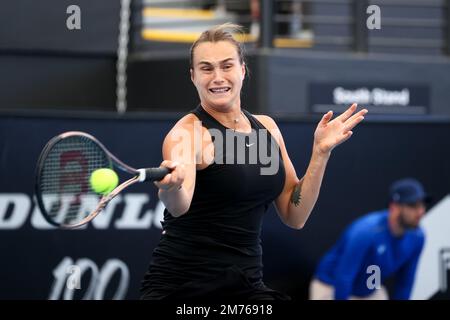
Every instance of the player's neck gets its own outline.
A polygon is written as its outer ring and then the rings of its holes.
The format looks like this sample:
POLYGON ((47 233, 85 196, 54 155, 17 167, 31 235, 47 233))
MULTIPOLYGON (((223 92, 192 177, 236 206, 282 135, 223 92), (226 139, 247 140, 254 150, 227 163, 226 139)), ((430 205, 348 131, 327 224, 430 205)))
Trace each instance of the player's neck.
POLYGON ((240 117, 241 117, 241 108, 240 101, 237 101, 233 106, 226 108, 220 108, 213 106, 211 106, 206 103, 202 103, 202 107, 210 114, 217 119, 226 122, 232 122, 240 117))
POLYGON ((390 231, 395 237, 399 237, 403 235, 405 231, 405 230, 402 226, 397 215, 391 214, 389 214, 388 217, 388 224, 390 231))
POLYGON ((238 101, 239 103, 227 110, 220 110, 206 104, 202 104, 202 106, 206 112, 207 112, 212 116, 218 121, 226 127, 233 129, 236 131, 240 131, 245 132, 251 131, 251 125, 241 110, 240 101, 238 101))

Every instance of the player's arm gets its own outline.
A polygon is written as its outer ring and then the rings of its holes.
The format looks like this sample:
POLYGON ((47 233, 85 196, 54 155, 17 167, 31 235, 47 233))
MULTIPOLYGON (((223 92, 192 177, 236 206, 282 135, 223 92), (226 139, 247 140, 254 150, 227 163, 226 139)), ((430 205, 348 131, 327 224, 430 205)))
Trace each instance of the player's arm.
POLYGON ((395 286, 393 298, 397 300, 406 300, 410 299, 410 297, 415 278, 416 271, 421 252, 424 244, 424 237, 421 237, 418 243, 413 255, 400 269, 397 273, 395 280, 395 286))
POLYGON ((365 229, 363 224, 356 226, 347 234, 345 239, 346 243, 339 259, 339 263, 336 265, 334 281, 334 289, 335 287, 334 298, 337 300, 346 300, 352 295, 352 291, 356 277, 363 267, 364 263, 364 259, 372 243, 372 233, 365 229))
POLYGON ((174 170, 162 180, 154 183, 159 189, 158 194, 159 198, 164 204, 168 211, 175 217, 177 217, 187 212, 191 204, 195 185, 196 173, 196 156, 199 148, 195 138, 196 136, 195 130, 200 130, 195 124, 196 117, 190 114, 181 119, 177 123, 170 131, 165 138, 163 143, 162 152, 164 161, 160 165, 174 170))
POLYGON ((317 200, 325 171, 332 149, 350 138, 353 129, 357 124, 363 120, 368 110, 364 109, 354 114, 357 104, 353 104, 352 106, 339 116, 332 120, 333 113, 330 111, 323 116, 316 129, 314 135, 314 140, 312 154, 309 164, 304 176, 299 180, 293 166, 289 158, 281 133, 273 120, 267 116, 259 116, 259 118, 270 132, 277 137, 286 170, 286 179, 284 188, 282 192, 275 202, 278 212, 285 224, 297 229, 301 229, 305 224, 317 200))
POLYGON ((268 130, 276 140, 280 148, 282 158, 286 174, 285 184, 281 193, 275 201, 276 208, 281 219, 286 225, 296 229, 301 229, 305 224, 317 200, 326 165, 330 154, 323 154, 319 152, 314 152, 307 170, 302 179, 298 178, 294 167, 288 155, 284 140, 280 131, 274 120, 267 116, 256 116, 268 130))

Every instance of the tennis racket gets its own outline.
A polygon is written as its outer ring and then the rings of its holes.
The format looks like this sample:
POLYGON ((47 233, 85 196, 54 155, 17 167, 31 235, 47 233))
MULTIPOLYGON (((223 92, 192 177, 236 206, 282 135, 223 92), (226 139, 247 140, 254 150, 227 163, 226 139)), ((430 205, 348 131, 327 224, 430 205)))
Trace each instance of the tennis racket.
POLYGON ((71 131, 61 134, 51 139, 41 152, 36 168, 35 189, 38 205, 45 219, 52 225, 65 229, 72 229, 84 225, 93 219, 105 208, 108 203, 122 191, 135 183, 147 181, 159 181, 172 170, 165 168, 155 168, 135 169, 125 164, 111 153, 93 136, 83 132, 71 131), (89 180, 92 172, 100 168, 119 169, 134 176, 121 183, 107 195, 99 195, 91 189, 89 180))

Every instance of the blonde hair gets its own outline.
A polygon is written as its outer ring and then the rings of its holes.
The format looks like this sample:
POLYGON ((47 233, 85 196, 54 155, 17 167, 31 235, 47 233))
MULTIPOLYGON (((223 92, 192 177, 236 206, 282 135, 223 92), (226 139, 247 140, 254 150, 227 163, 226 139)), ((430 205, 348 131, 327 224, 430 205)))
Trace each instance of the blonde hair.
POLYGON ((242 64, 245 62, 244 55, 244 47, 242 43, 235 38, 233 34, 239 33, 237 34, 243 35, 243 27, 239 25, 231 23, 227 23, 215 26, 203 32, 199 37, 192 45, 190 51, 190 67, 193 68, 194 50, 200 43, 207 42, 212 42, 227 41, 233 44, 237 51, 239 58, 240 63, 242 64))

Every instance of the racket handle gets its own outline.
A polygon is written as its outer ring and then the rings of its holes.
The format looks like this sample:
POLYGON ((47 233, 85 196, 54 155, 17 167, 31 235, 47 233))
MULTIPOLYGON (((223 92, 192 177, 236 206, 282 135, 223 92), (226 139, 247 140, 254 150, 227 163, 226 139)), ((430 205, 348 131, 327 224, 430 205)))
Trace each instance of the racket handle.
POLYGON ((163 179, 166 175, 172 171, 173 170, 168 168, 162 167, 158 167, 160 168, 154 168, 138 169, 139 175, 139 180, 140 182, 149 181, 158 181, 163 179))

